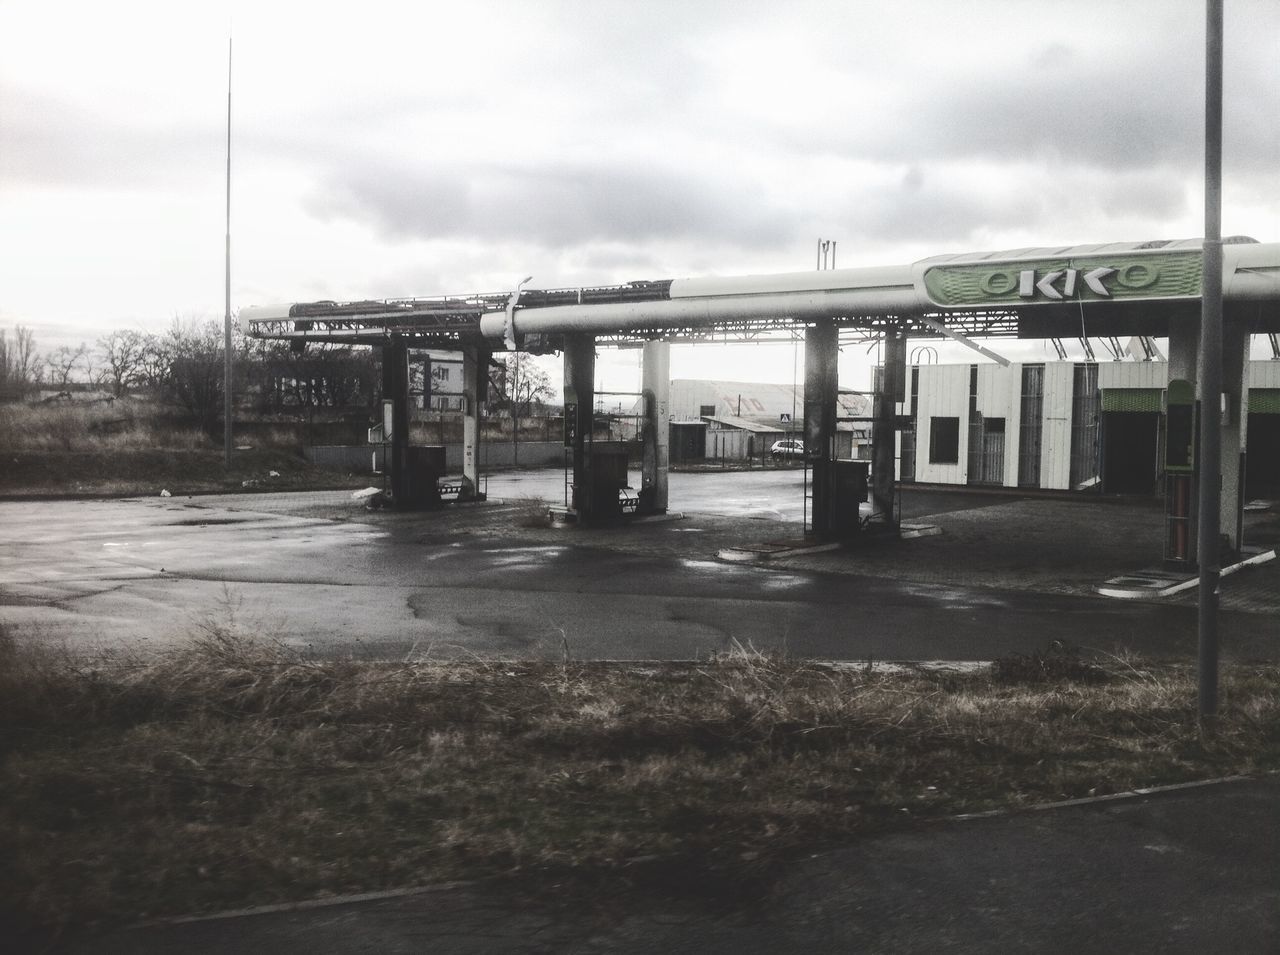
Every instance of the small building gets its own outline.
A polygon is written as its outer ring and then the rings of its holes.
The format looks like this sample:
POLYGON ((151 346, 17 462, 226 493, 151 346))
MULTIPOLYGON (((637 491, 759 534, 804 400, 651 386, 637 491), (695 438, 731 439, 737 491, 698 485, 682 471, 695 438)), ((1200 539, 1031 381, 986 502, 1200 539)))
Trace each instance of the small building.
MULTIPOLYGON (((908 400, 899 405, 899 413, 909 417, 915 427, 898 433, 899 477, 901 481, 1055 489, 1081 489, 1099 485, 1108 493, 1156 494, 1163 489, 1164 394, 1168 378, 1168 363, 1118 361, 951 365, 918 365, 910 367, 908 400)), ((1280 487, 1280 361, 1250 361, 1246 432, 1246 493, 1260 493, 1280 487)))
POLYGON ((709 416, 704 419, 708 424, 706 452, 708 459, 722 461, 762 460, 767 456, 773 443, 788 436, 789 432, 777 424, 762 424, 751 419, 734 416, 709 416))
MULTIPOLYGON (((767 459, 772 446, 778 439, 803 437, 803 385, 691 379, 671 380, 670 402, 671 441, 670 460, 676 462, 696 460, 739 461, 767 459)), ((836 458, 869 458, 869 425, 864 422, 843 421, 838 424, 836 458)), ((867 395, 847 391, 840 394, 838 414, 843 417, 868 418, 872 403, 867 395)), ((641 403, 637 402, 631 412, 633 416, 641 414, 641 403)))
MULTIPOLYGON (((714 416, 703 419, 708 423, 707 442, 707 458, 714 460, 764 460, 768 458, 773 444, 781 439, 802 437, 802 427, 781 426, 773 424, 762 424, 751 419, 732 416, 714 416)), ((837 426, 835 456, 839 460, 870 460, 870 428, 867 422, 839 422, 837 426)))
MULTIPOLYGON (((800 432, 804 406, 804 381, 793 384, 759 383, 693 379, 673 379, 671 383, 669 407, 672 420, 697 420, 707 418, 736 418, 764 425, 774 424, 781 432, 800 432)), ((871 405, 869 396, 845 390, 839 395, 840 416, 869 416, 871 405)))

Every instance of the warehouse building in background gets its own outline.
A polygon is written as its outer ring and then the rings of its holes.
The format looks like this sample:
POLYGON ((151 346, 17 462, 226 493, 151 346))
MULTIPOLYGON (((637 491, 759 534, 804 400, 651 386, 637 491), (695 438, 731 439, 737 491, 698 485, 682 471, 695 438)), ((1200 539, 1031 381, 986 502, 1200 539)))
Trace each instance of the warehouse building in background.
MULTIPOLYGON (((731 462, 768 459, 773 444, 784 439, 802 437, 804 399, 802 382, 796 385, 677 378, 670 383, 671 460, 676 463, 698 460, 731 462)), ((867 459, 870 455, 870 434, 868 421, 847 420, 837 423, 837 459, 867 459)), ((864 394, 848 391, 838 395, 838 416, 848 419, 870 418, 871 400, 864 394)))

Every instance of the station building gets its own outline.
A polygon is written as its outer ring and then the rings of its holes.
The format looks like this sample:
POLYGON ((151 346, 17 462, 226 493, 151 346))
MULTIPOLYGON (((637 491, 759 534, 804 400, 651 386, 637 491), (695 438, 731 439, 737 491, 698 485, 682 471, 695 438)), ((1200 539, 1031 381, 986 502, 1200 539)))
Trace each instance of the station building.
MULTIPOLYGON (((897 436, 898 479, 906 482, 1076 490, 1097 487, 1105 493, 1159 494, 1163 485, 1165 389, 1169 376, 1167 361, 1053 362, 1040 363, 911 365, 907 398, 897 409, 910 423, 897 436)), ((1246 497, 1280 492, 1280 360, 1249 361, 1245 428, 1247 452, 1242 452, 1246 497)))

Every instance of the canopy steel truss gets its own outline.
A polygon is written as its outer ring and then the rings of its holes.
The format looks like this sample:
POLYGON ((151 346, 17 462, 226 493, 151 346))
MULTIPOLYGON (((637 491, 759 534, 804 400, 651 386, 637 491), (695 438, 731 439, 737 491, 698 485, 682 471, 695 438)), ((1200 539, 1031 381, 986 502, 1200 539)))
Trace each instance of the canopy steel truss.
MULTIPOLYGON (((480 317, 506 307, 510 293, 485 293, 472 295, 373 301, 300 303, 290 306, 287 315, 247 318, 246 333, 253 338, 295 341, 377 345, 398 338, 408 338, 427 346, 449 346, 480 335, 480 317)), ((723 320, 714 324, 634 329, 596 336, 600 344, 634 348, 654 340, 693 344, 761 344, 793 341, 810 322, 787 317, 723 320)), ((1019 316, 1015 310, 936 313, 926 316, 866 315, 835 317, 836 326, 875 336, 887 329, 904 330, 913 338, 944 338, 928 319, 969 337, 1017 337, 1019 316)), ((666 283, 643 283, 651 288, 640 289, 637 282, 609 289, 532 290, 521 294, 518 312, 562 304, 587 304, 608 301, 633 301, 660 300, 652 288, 666 283)), ((557 349, 556 335, 533 342, 533 347, 557 349)))

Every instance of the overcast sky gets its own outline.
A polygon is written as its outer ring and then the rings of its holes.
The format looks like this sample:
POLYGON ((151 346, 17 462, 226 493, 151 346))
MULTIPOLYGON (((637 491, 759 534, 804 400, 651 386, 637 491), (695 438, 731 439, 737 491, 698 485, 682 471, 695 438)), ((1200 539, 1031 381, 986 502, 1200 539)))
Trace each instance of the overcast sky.
MULTIPOLYGON (((904 263, 936 253, 1080 242, 1188 237, 1202 234, 1204 0, 898 0, 894 2, 633 2, 177 3, 0 0, 0 327, 34 326, 39 343, 94 337, 113 327, 163 328, 174 316, 222 316, 227 35, 234 34, 233 305, 504 290, 531 273, 536 287, 813 268, 818 238, 836 240, 839 266, 904 263)), ((1224 232, 1280 242, 1280 1, 1226 0, 1224 232)), ((673 355, 672 376, 791 380, 790 352, 740 348, 673 355)))

